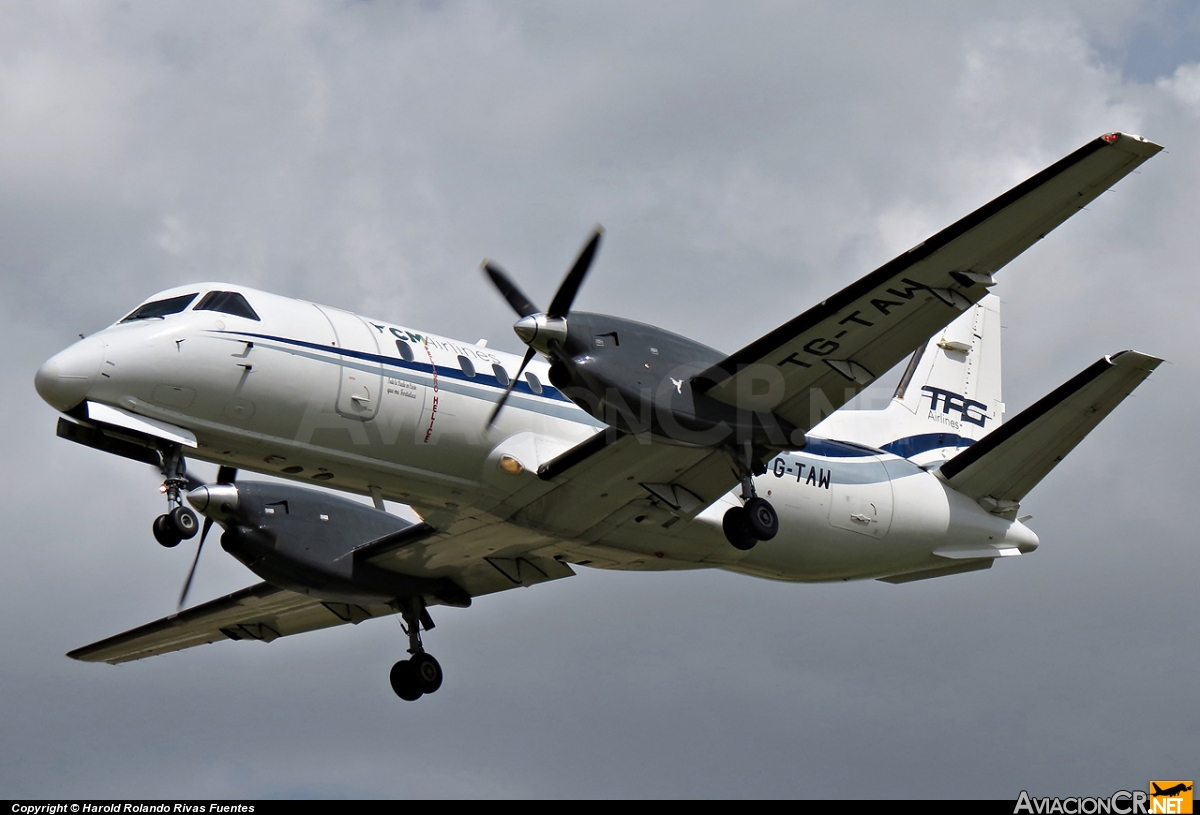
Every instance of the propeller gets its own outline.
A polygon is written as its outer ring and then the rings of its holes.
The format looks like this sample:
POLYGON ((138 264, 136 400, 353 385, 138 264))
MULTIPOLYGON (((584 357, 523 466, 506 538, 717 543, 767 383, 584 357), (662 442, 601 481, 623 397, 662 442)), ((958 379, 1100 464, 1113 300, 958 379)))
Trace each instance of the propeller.
MULTIPOLYGON (((206 514, 202 528, 196 553, 183 586, 177 605, 177 611, 182 609, 191 586, 205 540, 213 523, 211 515, 206 514)), ((237 475, 237 468, 221 466, 218 471, 216 485, 233 485, 237 475)), ((188 474, 189 488, 195 489, 206 485, 188 474), (196 486, 192 488, 192 482, 195 482, 196 486)))
POLYGON ((598 225, 580 251, 574 263, 557 290, 547 311, 541 312, 499 266, 487 259, 482 266, 493 284, 521 319, 514 326, 514 331, 529 347, 518 370, 488 418, 486 428, 490 429, 534 354, 537 350, 551 357, 567 337, 567 318, 572 304, 592 264, 604 232, 598 225))

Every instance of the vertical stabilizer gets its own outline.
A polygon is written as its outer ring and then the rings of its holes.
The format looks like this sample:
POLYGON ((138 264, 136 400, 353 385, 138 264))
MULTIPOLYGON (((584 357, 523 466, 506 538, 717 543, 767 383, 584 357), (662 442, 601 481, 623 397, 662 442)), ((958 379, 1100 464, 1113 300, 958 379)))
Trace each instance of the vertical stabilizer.
POLYGON ((950 324, 912 356, 894 395, 893 404, 903 406, 930 432, 940 432, 947 429, 964 438, 977 440, 1002 422, 1004 409, 1001 391, 1001 358, 999 297, 989 295, 950 324))
POLYGON ((1004 407, 1001 389, 1000 298, 990 294, 962 314, 912 355, 890 403, 882 410, 840 411, 813 431, 818 434, 858 441, 913 460, 922 465, 935 464, 952 457, 999 426, 1003 419, 1004 407))

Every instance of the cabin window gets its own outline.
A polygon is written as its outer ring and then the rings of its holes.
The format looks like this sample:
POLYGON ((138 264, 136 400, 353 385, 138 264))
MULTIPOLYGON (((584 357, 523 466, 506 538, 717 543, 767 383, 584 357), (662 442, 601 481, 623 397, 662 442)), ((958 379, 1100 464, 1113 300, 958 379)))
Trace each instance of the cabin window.
POLYGON ((260 321, 259 317, 242 294, 235 292, 214 291, 207 294, 196 304, 194 311, 205 310, 220 312, 253 320, 260 321))
POLYGON ((476 371, 470 359, 463 355, 459 355, 458 359, 461 368, 463 372, 467 377, 472 378, 476 376, 476 371))
POLYGON ((184 311, 197 294, 193 293, 147 303, 141 306, 120 321, 122 323, 144 319, 159 318, 184 311))
POLYGON ((396 343, 397 350, 403 360, 411 363, 414 359, 414 354, 410 345, 405 341, 397 338, 396 343))
POLYGON ((492 366, 493 371, 500 386, 507 387, 511 381, 506 371, 501 365, 497 363, 492 366))
POLYGON ((526 372, 525 377, 533 393, 540 395, 543 391, 543 387, 537 376, 532 372, 526 372))

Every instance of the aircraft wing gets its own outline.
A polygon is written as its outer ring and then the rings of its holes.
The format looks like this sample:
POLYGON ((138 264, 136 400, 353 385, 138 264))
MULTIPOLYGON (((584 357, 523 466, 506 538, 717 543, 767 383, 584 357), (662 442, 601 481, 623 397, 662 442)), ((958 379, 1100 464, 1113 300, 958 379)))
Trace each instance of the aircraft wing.
MULTIPOLYGON (((365 544, 352 552, 355 562, 429 580, 449 579, 471 597, 532 585, 572 575, 571 563, 617 568, 679 568, 679 560, 717 562, 741 555, 726 544, 719 526, 693 523, 696 515, 725 494, 738 480, 725 453, 653 442, 631 436, 607 437, 605 430, 596 438, 580 445, 544 466, 540 474, 525 473, 526 485, 500 505, 436 520, 436 527, 423 523, 365 544)), ((84 661, 120 663, 228 639, 270 641, 280 637, 396 613, 388 604, 352 604, 327 602, 262 583, 70 652, 67 656, 84 661)))
POLYGON ((66 656, 83 661, 116 664, 223 640, 251 640, 269 642, 279 637, 363 620, 395 613, 389 606, 327 603, 265 583, 261 583, 70 652, 66 656))
POLYGON ((729 404, 758 411, 771 411, 806 431, 908 355, 985 294, 995 272, 1163 148, 1136 136, 1114 133, 1096 139, 785 324, 697 375, 693 387, 729 404))
MULTIPOLYGON (((68 656, 82 661, 120 663, 224 640, 250 640, 268 642, 281 637, 397 613, 389 604, 327 602, 263 582, 73 651, 68 656)), ((448 578, 472 597, 575 574, 567 564, 530 552, 539 546, 538 535, 498 522, 480 523, 466 517, 452 529, 438 531, 423 523, 364 545, 352 553, 357 562, 388 568, 421 578, 448 578), (471 549, 471 541, 483 538, 491 551, 458 558, 447 554, 471 549), (505 550, 505 542, 512 551, 496 554, 495 549, 505 550)), ((426 599, 439 602, 435 595, 426 599)))
POLYGON ((573 573, 569 564, 617 568, 680 568, 698 562, 724 562, 741 554, 726 543, 719 525, 695 522, 696 515, 722 498, 739 481, 728 455, 722 451, 673 445, 606 430, 543 465, 539 470, 512 477, 525 480, 522 487, 495 506, 440 518, 419 507, 413 507, 438 529, 421 540, 398 546, 385 546, 368 556, 373 565, 405 574, 452 580, 472 596, 533 584, 573 573))

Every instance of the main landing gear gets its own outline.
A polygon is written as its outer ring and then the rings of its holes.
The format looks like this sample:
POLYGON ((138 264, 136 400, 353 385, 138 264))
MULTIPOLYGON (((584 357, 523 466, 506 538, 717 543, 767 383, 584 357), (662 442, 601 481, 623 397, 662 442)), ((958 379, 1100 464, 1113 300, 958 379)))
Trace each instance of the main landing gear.
POLYGON ((752 477, 754 472, 752 451, 747 444, 742 463, 742 499, 745 505, 729 508, 723 518, 723 530, 727 539, 735 548, 745 551, 754 547, 758 542, 773 539, 778 532, 779 525, 778 515, 771 504, 765 499, 757 496, 752 477))
POLYGON ((182 451, 177 446, 159 450, 162 471, 164 480, 161 491, 166 494, 168 503, 168 512, 155 518, 152 527, 154 536, 158 543, 167 548, 176 547, 182 540, 194 538, 199 529, 198 518, 192 510, 183 505, 182 495, 188 484, 182 451))
POLYGON ((441 667, 436 659, 424 651, 421 640, 420 629, 430 630, 435 626, 421 598, 402 598, 400 610, 409 642, 408 652, 412 655, 410 659, 398 661, 390 671, 390 683, 397 696, 407 701, 414 701, 425 694, 433 693, 441 687, 443 676, 441 667))

